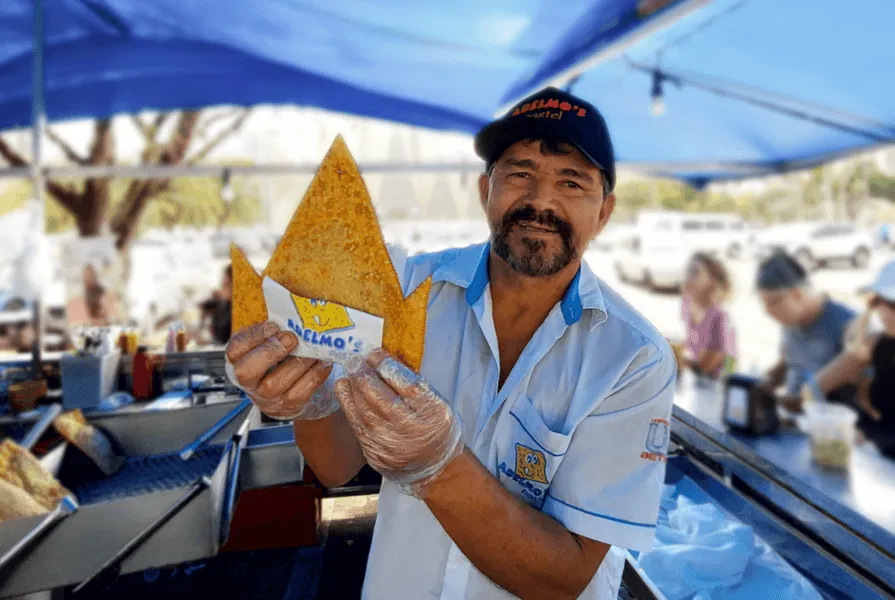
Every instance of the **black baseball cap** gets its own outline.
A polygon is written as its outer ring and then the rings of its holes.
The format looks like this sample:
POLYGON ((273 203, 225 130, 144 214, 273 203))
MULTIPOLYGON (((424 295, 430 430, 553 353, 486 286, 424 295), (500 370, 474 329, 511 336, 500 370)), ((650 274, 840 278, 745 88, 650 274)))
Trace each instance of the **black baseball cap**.
POLYGON ((485 160, 489 169, 505 150, 517 142, 527 139, 542 139, 566 142, 575 147, 603 173, 611 191, 615 185, 615 163, 613 147, 607 126, 602 115, 592 104, 567 92, 551 87, 540 91, 526 98, 509 110, 504 117, 489 124, 479 131, 475 137, 475 150, 477 155, 485 160))

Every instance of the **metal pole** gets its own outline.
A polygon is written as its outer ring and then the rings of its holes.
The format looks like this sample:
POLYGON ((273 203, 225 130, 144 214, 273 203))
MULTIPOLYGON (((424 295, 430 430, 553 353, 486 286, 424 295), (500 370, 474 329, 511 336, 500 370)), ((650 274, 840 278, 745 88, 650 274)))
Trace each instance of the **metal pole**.
MULTIPOLYGON (((31 177, 35 200, 42 206, 44 202, 44 176, 42 168, 44 131, 46 122, 44 56, 45 29, 43 0, 34 0, 33 41, 32 137, 31 177)), ((34 313, 33 324, 35 338, 32 347, 32 364, 33 376, 37 379, 42 377, 41 362, 42 340, 41 321, 41 311, 42 299, 38 297, 34 299, 34 313)))

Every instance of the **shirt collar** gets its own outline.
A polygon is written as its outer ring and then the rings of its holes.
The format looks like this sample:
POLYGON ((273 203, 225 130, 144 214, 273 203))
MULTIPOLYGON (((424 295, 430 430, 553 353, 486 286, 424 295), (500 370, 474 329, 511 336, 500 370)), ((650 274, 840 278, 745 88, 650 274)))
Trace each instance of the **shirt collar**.
MULTIPOLYGON (((490 252, 490 242, 461 249, 433 273, 433 281, 447 281, 464 288, 466 301, 471 306, 480 300, 489 282, 488 275, 488 259, 490 252)), ((570 326, 580 321, 585 309, 592 309, 591 329, 606 320, 607 313, 603 296, 598 279, 584 261, 566 291, 561 302, 561 308, 566 324, 570 326)))

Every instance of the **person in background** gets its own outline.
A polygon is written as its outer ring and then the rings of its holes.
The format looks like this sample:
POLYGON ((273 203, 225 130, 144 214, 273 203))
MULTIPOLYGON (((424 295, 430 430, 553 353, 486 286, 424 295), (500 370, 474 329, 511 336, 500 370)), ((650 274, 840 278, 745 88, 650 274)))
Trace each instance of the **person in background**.
POLYGON ((866 311, 856 323, 853 334, 849 336, 843 355, 819 376, 821 390, 829 384, 823 379, 838 365, 847 363, 857 385, 856 403, 860 411, 858 426, 866 438, 874 442, 883 454, 895 459, 895 261, 891 261, 884 267, 868 290, 871 294, 866 311), (882 326, 882 332, 871 331, 871 319, 875 313, 882 326))
MULTIPOLYGON (((0 325, 0 350, 6 350, 18 353, 30 353, 35 339, 35 331, 33 323, 30 318, 0 325)), ((23 299, 19 298, 14 298, 4 305, 4 310, 12 312, 31 310, 31 304, 23 299)))
MULTIPOLYGON (((831 300, 811 287, 807 273, 801 264, 787 253, 777 252, 760 264, 757 275, 757 288, 768 314, 783 326, 781 356, 779 362, 767 375, 761 386, 771 393, 785 383, 785 389, 781 402, 788 410, 801 411, 801 390, 808 373, 815 374, 844 350, 847 331, 857 314, 846 306, 831 300)), ((854 385, 846 385, 829 390, 828 400, 853 404, 855 392, 854 385)))
POLYGON ((682 315, 686 330, 685 346, 687 355, 683 362, 698 375, 706 375, 712 378, 717 378, 723 373, 727 364, 736 358, 736 339, 732 321, 722 305, 731 290, 730 277, 723 263, 710 255, 699 252, 692 257, 687 268, 682 308, 682 315))
POLYGON ((229 341, 231 334, 232 288, 232 265, 228 265, 223 272, 221 281, 220 288, 213 293, 212 297, 205 301, 200 306, 202 317, 203 327, 207 326, 214 344, 223 345, 229 341))
POLYGON ((117 323, 120 318, 120 308, 117 295, 104 286, 95 266, 91 264, 86 264, 82 272, 82 295, 71 298, 66 306, 66 313, 70 325, 108 326, 117 323))

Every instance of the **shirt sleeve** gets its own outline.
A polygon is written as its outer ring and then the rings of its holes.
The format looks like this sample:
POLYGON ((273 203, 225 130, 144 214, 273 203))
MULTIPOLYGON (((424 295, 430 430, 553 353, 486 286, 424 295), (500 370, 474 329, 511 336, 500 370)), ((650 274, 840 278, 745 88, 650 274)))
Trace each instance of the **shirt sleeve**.
POLYGON ((594 540, 632 550, 649 551, 653 545, 660 499, 664 481, 676 369, 671 349, 663 345, 657 351, 655 346, 643 349, 628 368, 614 390, 601 404, 613 407, 602 412, 599 406, 578 425, 566 454, 555 475, 542 510, 556 519, 572 532, 594 540))
POLYGON ((710 349, 722 352, 727 356, 732 357, 736 357, 737 353, 735 332, 732 321, 725 310, 719 310, 713 325, 712 342, 710 349))

